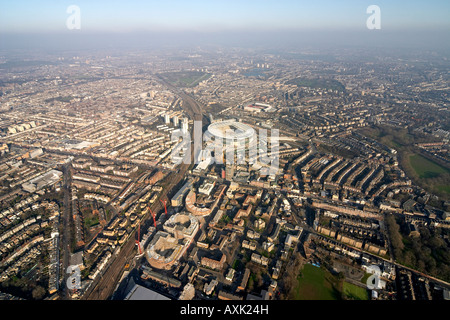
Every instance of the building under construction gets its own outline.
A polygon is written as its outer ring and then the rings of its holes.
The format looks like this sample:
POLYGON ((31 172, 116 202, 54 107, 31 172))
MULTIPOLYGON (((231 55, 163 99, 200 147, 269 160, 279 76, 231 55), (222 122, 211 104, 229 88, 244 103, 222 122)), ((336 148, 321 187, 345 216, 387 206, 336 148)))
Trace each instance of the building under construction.
POLYGON ((158 231, 150 242, 145 251, 145 255, 147 260, 152 267, 159 269, 171 269, 174 264, 183 256, 199 229, 199 221, 195 216, 189 213, 183 212, 172 216, 165 222, 163 227, 164 231, 158 231))

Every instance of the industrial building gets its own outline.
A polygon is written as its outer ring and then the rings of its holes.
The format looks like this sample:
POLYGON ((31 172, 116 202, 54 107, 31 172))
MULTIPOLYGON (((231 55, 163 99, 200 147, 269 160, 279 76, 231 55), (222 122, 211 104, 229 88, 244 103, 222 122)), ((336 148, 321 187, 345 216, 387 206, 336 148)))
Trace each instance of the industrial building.
POLYGON ((23 184, 22 185, 23 190, 27 191, 27 192, 31 193, 53 184, 57 182, 61 179, 62 175, 62 172, 57 170, 50 170, 50 171, 31 180, 23 184))

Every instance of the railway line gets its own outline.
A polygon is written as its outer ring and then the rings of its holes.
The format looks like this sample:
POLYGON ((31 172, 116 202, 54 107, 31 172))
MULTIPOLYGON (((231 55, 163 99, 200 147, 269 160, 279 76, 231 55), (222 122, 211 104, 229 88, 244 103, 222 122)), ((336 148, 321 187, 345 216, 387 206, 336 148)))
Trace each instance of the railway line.
MULTIPOLYGON (((96 279, 89 291, 84 294, 83 300, 108 300, 112 296, 126 264, 135 256, 135 241, 137 238, 137 231, 135 228, 126 241, 122 246, 119 253, 111 259, 114 259, 107 268, 104 273, 100 278, 96 279)), ((159 197, 159 199, 167 199, 173 189, 184 177, 190 165, 181 165, 178 173, 176 172, 170 172, 169 174, 164 180, 165 187, 159 197)), ((150 207, 152 211, 156 213, 156 219, 158 220, 165 210, 160 200, 156 200, 150 207)), ((140 222, 141 225, 145 225, 153 217, 147 212, 140 222)))
MULTIPOLYGON (((107 300, 111 298, 123 272, 126 264, 135 256, 135 242, 137 230, 135 228, 119 251, 107 267, 102 276, 94 280, 95 281, 83 296, 82 300, 107 300)), ((209 118, 203 116, 202 109, 197 101, 177 88, 167 83, 161 79, 164 84, 179 95, 183 102, 183 107, 190 117, 195 121, 202 121, 206 120, 209 124, 209 118)), ((166 177, 163 182, 165 186, 158 199, 167 199, 173 190, 185 176, 191 164, 181 164, 178 171, 171 171, 166 177)), ((158 220, 164 210, 161 201, 157 200, 150 207, 152 211, 156 213, 156 218, 158 220)), ((152 216, 148 213, 141 219, 141 225, 145 225, 152 216)), ((194 157, 191 154, 191 159, 194 157)))

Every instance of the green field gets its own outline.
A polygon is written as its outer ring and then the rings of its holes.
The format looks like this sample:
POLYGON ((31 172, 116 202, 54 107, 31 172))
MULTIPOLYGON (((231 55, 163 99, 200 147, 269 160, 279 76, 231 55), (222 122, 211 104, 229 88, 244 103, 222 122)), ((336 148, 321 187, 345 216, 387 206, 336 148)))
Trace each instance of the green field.
POLYGON ((430 155, 422 154, 420 149, 415 146, 416 143, 420 143, 437 142, 428 136, 414 132, 411 132, 404 128, 395 128, 383 126, 375 126, 373 127, 366 127, 360 131, 364 135, 376 140, 389 147, 397 150, 398 154, 399 164, 412 181, 429 192, 434 194, 440 197, 444 200, 450 200, 450 170, 446 165, 439 162, 430 155))
POLYGON ((99 224, 99 220, 98 216, 90 215, 89 216, 84 218, 84 222, 86 229, 89 229, 91 227, 99 224))
POLYGON ((267 76, 267 74, 265 73, 260 69, 255 68, 255 69, 248 70, 243 73, 244 76, 249 77, 262 77, 266 78, 267 76))
POLYGON ((448 185, 440 185, 436 187, 439 191, 445 192, 449 194, 450 194, 450 186, 448 185))
POLYGON ((409 156, 409 161, 412 167, 419 176, 421 178, 433 178, 445 173, 450 172, 449 170, 437 164, 418 154, 413 155, 409 156))
POLYGON ((286 82, 289 84, 294 84, 301 87, 319 88, 324 89, 328 89, 340 91, 342 92, 345 91, 345 86, 340 82, 336 80, 332 79, 312 79, 300 78, 296 78, 286 82))
POLYGON ((340 293, 336 288, 338 280, 324 269, 306 263, 297 278, 298 283, 294 290, 294 294, 293 299, 298 300, 336 300, 340 299, 340 293))
POLYGON ((182 87, 193 87, 202 81, 206 80, 212 75, 204 72, 192 71, 181 71, 179 72, 171 72, 161 73, 160 76, 163 77, 166 81, 175 86, 182 87))
POLYGON ((371 275, 370 273, 365 273, 365 274, 361 279, 360 281, 362 281, 360 282, 366 284, 368 279, 371 275))
POLYGON ((367 290, 361 287, 352 284, 344 281, 343 286, 343 293, 348 297, 351 299, 356 300, 367 300, 369 299, 367 290))

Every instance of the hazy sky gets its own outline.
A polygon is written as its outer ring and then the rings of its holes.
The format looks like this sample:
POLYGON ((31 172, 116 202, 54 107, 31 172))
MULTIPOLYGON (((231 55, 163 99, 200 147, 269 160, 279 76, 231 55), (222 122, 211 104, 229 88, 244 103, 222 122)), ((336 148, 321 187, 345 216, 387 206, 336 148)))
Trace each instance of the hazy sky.
POLYGON ((228 46, 250 47, 254 46, 284 48, 292 47, 299 48, 309 45, 325 47, 352 46, 402 48, 430 48, 450 50, 450 0, 250 0, 0 0, 0 50, 25 49, 30 52, 39 49, 49 51, 53 50, 138 47, 223 45, 228 46), (381 15, 381 30, 369 30, 365 24, 371 14, 366 11, 370 5, 378 5, 381 15), (71 14, 66 11, 73 4, 80 9, 80 30, 71 30, 65 25, 71 14))
POLYGON ((381 29, 403 30, 450 29, 450 0, 412 0, 404 1, 382 0, 307 0, 152 0, 148 1, 142 0, 43 0, 39 1, 25 0, 1 0, 0 5, 0 33, 28 33, 67 32, 66 21, 70 14, 66 12, 69 5, 77 5, 81 11, 81 32, 110 32, 121 33, 135 31, 196 31, 205 32, 247 30, 245 31, 331 29, 360 30, 366 28, 366 21, 369 16, 366 12, 368 6, 374 4, 381 8, 381 29))

